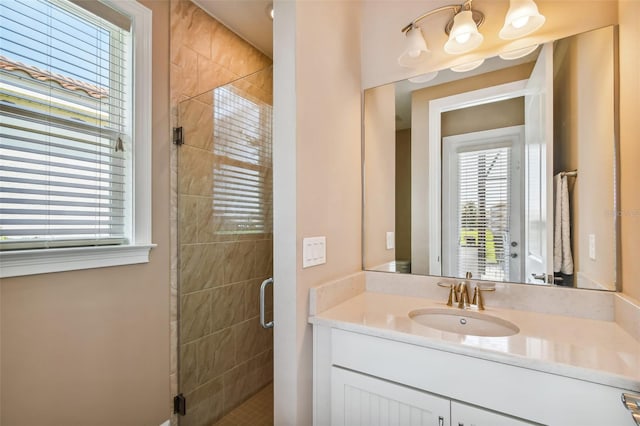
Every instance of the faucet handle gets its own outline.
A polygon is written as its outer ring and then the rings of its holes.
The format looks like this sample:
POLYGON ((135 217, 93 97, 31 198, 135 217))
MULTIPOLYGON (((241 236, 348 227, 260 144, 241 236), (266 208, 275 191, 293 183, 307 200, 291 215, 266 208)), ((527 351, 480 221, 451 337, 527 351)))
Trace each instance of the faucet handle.
POLYGON ((442 287, 447 288, 449 289, 449 293, 448 297, 447 306, 452 306, 454 301, 457 302, 458 300, 456 288, 456 284, 448 283, 438 282, 438 286, 442 287))
POLYGON ((484 303, 482 295, 482 292, 489 291, 495 291, 495 287, 482 287, 481 285, 477 285, 474 289, 473 298, 472 304, 477 306, 478 311, 479 310, 484 310, 484 303))

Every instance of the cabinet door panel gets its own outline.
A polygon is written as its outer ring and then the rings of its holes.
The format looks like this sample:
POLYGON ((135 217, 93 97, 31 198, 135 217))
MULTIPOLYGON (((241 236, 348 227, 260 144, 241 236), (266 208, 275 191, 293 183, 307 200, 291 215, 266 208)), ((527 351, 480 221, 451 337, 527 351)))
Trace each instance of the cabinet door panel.
POLYGON ((451 426, 529 426, 537 424, 528 422, 523 420, 489 411, 457 402, 451 401, 451 426))
POLYGON ((450 404, 448 399, 390 382, 339 368, 332 367, 332 426, 368 426, 379 425, 418 426, 438 426, 449 425, 450 404))

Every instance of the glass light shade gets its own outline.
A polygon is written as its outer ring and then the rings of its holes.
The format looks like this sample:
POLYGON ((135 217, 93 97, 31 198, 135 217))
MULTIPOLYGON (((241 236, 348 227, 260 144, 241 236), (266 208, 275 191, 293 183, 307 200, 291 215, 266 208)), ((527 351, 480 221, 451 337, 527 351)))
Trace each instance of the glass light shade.
POLYGON ((467 63, 452 67, 450 69, 455 72, 467 72, 477 68, 484 63, 484 59, 480 59, 475 61, 467 63))
POLYGON ((413 27, 406 32, 405 49, 398 59, 398 63, 402 66, 407 67, 413 67, 423 62, 429 52, 426 42, 419 27, 413 27))
POLYGON ((478 47, 483 42, 483 37, 478 31, 477 26, 472 17, 472 12, 467 10, 459 13, 454 17, 454 23, 449 35, 449 40, 445 43, 444 48, 445 52, 451 54, 460 54, 468 52, 478 47))
POLYGON ((424 83, 428 82, 432 80, 438 75, 438 71, 433 71, 435 72, 431 72, 416 76, 408 79, 411 83, 424 83))
POLYGON ((537 6, 533 0, 510 0, 510 6, 505 19, 505 23, 499 34, 500 38, 507 40, 515 39, 532 33, 540 28, 545 22, 545 17, 539 13, 537 6))
POLYGON ((533 52, 539 46, 537 43, 533 45, 522 48, 519 48, 507 51, 499 54, 499 58, 506 60, 513 60, 521 58, 533 52))

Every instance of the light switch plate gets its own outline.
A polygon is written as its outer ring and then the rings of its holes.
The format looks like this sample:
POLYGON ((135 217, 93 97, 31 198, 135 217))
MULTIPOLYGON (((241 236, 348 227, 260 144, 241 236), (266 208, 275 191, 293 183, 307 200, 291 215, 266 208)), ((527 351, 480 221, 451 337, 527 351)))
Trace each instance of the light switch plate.
POLYGON ((326 237, 322 236, 318 237, 303 238, 303 268, 314 266, 326 263, 326 237))
POLYGON ((596 260, 596 239, 595 234, 589 234, 588 238, 589 244, 589 258, 592 260, 596 260))
POLYGON ((395 245, 395 237, 394 232, 386 232, 386 249, 389 250, 394 249, 395 245))

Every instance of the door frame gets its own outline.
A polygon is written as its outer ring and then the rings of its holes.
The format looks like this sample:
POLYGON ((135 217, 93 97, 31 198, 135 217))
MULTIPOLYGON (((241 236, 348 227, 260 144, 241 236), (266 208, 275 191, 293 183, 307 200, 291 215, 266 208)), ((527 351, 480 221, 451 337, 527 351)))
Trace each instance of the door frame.
POLYGON ((428 180, 428 202, 427 223, 429 247, 429 275, 442 276, 442 270, 442 234, 441 225, 442 189, 441 178, 442 162, 441 131, 441 117, 442 113, 454 110, 506 100, 526 95, 526 84, 528 80, 525 79, 468 92, 431 100, 429 104, 429 125, 428 158, 429 169, 428 180))

